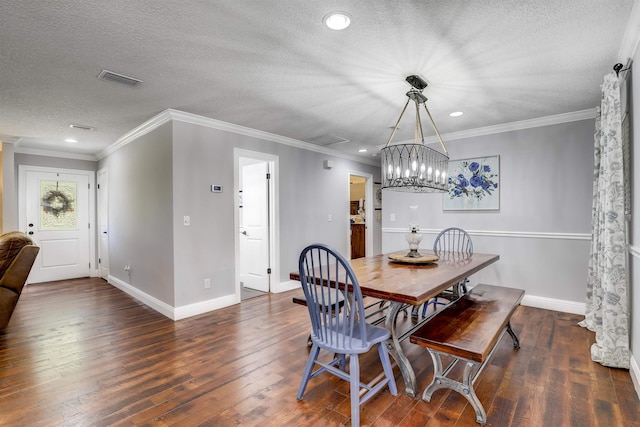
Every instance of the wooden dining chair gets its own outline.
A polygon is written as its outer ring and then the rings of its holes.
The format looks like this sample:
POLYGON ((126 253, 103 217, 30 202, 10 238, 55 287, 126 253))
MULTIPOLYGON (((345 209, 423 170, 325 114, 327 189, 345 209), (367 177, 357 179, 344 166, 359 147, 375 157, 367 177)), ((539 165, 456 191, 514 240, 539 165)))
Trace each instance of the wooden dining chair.
POLYGON ((343 256, 328 246, 321 244, 307 246, 301 253, 299 259, 299 269, 300 279, 306 300, 312 328, 311 337, 313 344, 306 364, 296 398, 302 399, 309 380, 325 372, 332 374, 350 383, 351 418, 352 426, 359 426, 360 406, 381 390, 387 385, 392 395, 397 395, 397 389, 385 341, 391 337, 388 329, 366 323, 363 298, 359 284, 351 267, 343 256), (377 382, 365 384, 360 381, 359 355, 367 352, 376 345, 384 374, 376 377, 377 382), (317 360, 321 349, 336 355, 333 359, 327 363, 317 360), (349 370, 345 369, 347 356, 349 357, 349 370), (340 310, 334 309, 344 300, 340 310), (320 367, 314 371, 315 364, 320 367))
MULTIPOLYGON (((433 250, 436 255, 440 257, 447 256, 468 256, 473 254, 473 246, 471 238, 465 230, 457 227, 450 227, 441 231, 436 237, 434 241, 433 250)), ((435 311, 438 305, 445 305, 447 304, 438 300, 441 298, 451 301, 456 299, 467 292, 467 288, 466 284, 470 281, 465 278, 451 288, 444 291, 424 304, 422 312, 423 318, 426 314, 427 308, 431 303, 435 311)))

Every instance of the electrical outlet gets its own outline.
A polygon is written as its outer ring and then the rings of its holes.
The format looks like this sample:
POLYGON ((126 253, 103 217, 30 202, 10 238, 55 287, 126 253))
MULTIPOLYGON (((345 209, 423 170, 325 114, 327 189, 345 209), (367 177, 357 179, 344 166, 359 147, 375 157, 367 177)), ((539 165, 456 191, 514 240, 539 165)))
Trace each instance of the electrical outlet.
POLYGON ((210 289, 211 287, 211 282, 210 278, 205 278, 204 281, 204 288, 206 289, 210 289))
POLYGON ((127 263, 124 267, 124 271, 128 271, 127 272, 131 270, 131 266, 128 264, 127 263))
POLYGON ((191 224, 190 216, 184 216, 183 220, 184 222, 184 226, 190 226, 191 224))
POLYGON ((395 221, 395 213, 390 213, 390 221, 393 221, 391 222, 395 221))

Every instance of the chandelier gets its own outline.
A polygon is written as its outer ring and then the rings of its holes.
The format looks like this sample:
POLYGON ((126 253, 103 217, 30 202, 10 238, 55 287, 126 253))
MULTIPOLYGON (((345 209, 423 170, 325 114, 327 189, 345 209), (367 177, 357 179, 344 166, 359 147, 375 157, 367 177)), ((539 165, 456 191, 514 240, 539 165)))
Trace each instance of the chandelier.
POLYGON ((381 151, 382 173, 382 188, 398 191, 421 193, 444 192, 448 190, 447 180, 448 152, 429 110, 426 105, 427 98, 421 93, 427 86, 427 82, 415 74, 405 79, 413 87, 405 94, 408 98, 385 146, 381 151), (409 144, 390 144, 398 128, 400 122, 411 100, 415 103, 416 120, 414 142, 409 144), (444 152, 443 153, 426 146, 420 118, 420 107, 422 103, 444 152))

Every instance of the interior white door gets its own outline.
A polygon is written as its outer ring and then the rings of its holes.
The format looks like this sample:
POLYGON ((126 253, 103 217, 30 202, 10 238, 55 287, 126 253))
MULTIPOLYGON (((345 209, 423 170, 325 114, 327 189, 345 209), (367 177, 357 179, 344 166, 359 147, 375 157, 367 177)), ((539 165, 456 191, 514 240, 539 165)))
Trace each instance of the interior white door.
POLYGON ((108 280, 109 268, 109 240, 108 217, 108 173, 106 169, 101 169, 97 175, 97 205, 98 239, 98 259, 99 277, 108 280))
POLYGON ((85 174, 28 170, 25 173, 24 216, 21 220, 21 228, 26 231, 40 248, 39 252, 29 277, 29 282, 34 283, 90 276, 89 177, 85 174))
POLYGON ((268 162, 262 161, 257 163, 245 164, 241 161, 241 174, 242 204, 240 210, 240 233, 241 281, 245 287, 265 292, 269 292, 269 209, 268 182, 267 178, 268 168, 268 162))

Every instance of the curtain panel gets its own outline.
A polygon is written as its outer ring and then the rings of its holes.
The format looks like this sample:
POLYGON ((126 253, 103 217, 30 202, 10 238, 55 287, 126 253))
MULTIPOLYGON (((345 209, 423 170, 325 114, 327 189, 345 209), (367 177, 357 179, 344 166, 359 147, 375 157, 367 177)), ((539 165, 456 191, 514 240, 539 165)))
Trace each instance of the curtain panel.
POLYGON ((615 72, 605 76, 602 88, 602 101, 598 113, 594 138, 594 170, 591 249, 588 270, 585 320, 579 324, 595 332, 596 340, 591 349, 591 356, 593 360, 609 367, 630 368, 628 289, 628 255, 626 237, 625 203, 626 195, 623 141, 622 134, 622 114, 620 98, 620 82, 615 72))

